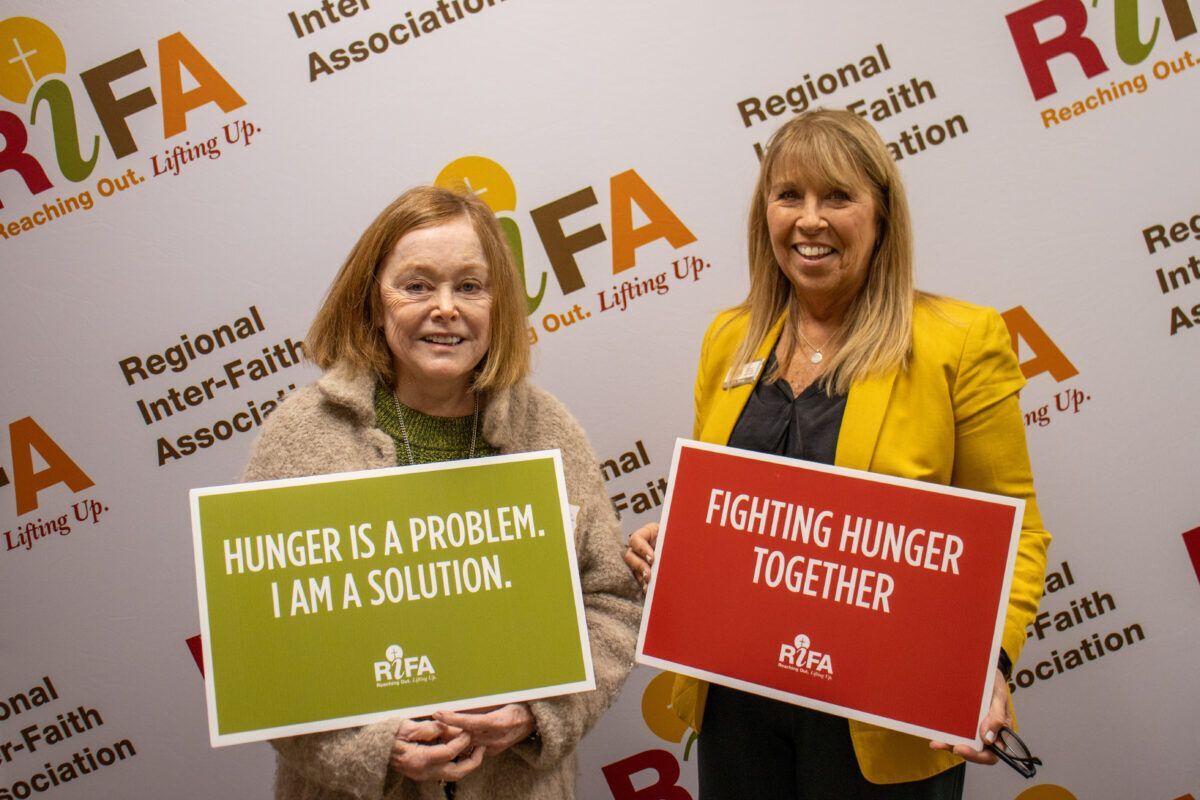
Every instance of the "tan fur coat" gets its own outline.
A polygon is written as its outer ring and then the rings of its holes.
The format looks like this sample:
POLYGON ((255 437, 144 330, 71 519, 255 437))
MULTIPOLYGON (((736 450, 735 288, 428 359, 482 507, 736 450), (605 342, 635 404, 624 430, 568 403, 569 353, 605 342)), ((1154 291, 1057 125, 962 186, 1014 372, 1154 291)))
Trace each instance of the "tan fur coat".
MULTIPOLYGON (((457 800, 561 800, 575 797, 575 747, 619 692, 631 666, 641 605, 640 593, 623 561, 620 531, 590 445, 579 424, 554 397, 527 383, 488 396, 481 426, 484 438, 504 454, 556 448, 561 449, 569 502, 580 507, 574 534, 597 686, 595 691, 530 702, 541 743, 525 742, 483 762, 477 770, 458 784, 457 800)), ((395 466, 394 440, 375 426, 372 377, 336 366, 314 384, 298 389, 268 419, 243 476, 247 482, 395 466)), ((276 799, 286 800, 444 800, 443 788, 436 782, 415 783, 387 769, 397 723, 385 722, 362 727, 277 740, 276 799)))

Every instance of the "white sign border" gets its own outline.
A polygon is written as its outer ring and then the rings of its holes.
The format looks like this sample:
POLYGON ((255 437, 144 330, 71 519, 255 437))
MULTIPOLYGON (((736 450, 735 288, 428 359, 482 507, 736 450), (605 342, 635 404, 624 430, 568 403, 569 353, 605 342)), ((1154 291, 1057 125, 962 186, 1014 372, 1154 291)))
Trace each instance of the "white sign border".
POLYGON ((452 461, 374 469, 208 487, 194 488, 189 491, 207 711, 210 744, 214 748, 370 724, 391 718, 423 716, 439 710, 456 711, 532 700, 594 690, 596 686, 589 633, 587 628, 575 545, 574 518, 569 505, 560 449, 552 449, 452 461), (203 564, 203 546, 200 523, 200 497, 265 490, 285 487, 387 477, 392 475, 469 469, 504 463, 548 459, 554 464, 564 541, 569 567, 585 673, 584 680, 505 693, 471 697, 449 702, 388 710, 235 733, 220 733, 212 659, 206 583, 203 564))
POLYGON ((1010 506, 1015 510, 1001 592, 978 717, 981 722, 989 707, 995 680, 995 668, 1001 647, 1008 602, 1025 507, 1025 500, 978 491, 740 449, 677 437, 668 478, 668 491, 663 503, 660 528, 656 544, 650 583, 647 590, 634 660, 639 663, 774 699, 921 737, 954 745, 963 744, 980 751, 984 745, 978 734, 972 739, 784 691, 647 655, 644 651, 646 634, 650 621, 659 566, 666 536, 680 455, 685 448, 704 450, 793 467, 800 465, 806 469, 1010 506))

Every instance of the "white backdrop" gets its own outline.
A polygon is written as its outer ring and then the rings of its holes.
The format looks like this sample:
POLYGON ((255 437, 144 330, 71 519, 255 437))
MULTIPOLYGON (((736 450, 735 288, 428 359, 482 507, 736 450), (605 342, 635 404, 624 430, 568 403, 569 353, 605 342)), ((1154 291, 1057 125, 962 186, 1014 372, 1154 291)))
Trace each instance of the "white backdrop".
MULTIPOLYGON (((574 410, 603 460, 643 446, 650 463, 609 480, 627 532, 652 518, 674 439, 691 431, 691 385, 701 333, 712 315, 745 293, 744 221, 757 164, 755 150, 804 98, 833 107, 896 97, 879 131, 896 146, 916 220, 919 285, 1006 311, 1030 380, 1022 396, 1041 507, 1053 535, 1049 569, 1061 577, 1042 602, 1049 623, 1030 640, 1015 675, 1021 730, 1047 765, 1031 783, 1004 768, 968 770, 968 798, 1177 798, 1200 794, 1195 664, 1200 656, 1200 519, 1191 467, 1200 426, 1200 208, 1194 152, 1200 58, 1197 1, 1008 0, 996 4, 752 2, 731 4, 450 0, 297 5, 285 2, 45 4, 0 3, 0 329, 4 366, 0 403, 0 797, 150 797, 269 796, 273 762, 267 745, 209 749, 201 679, 186 643, 198 630, 186 489, 236 481, 255 433, 254 414, 316 372, 275 355, 256 381, 252 360, 302 337, 332 276, 364 225, 395 195, 465 156, 474 183, 519 230, 530 292, 546 277, 545 294, 529 321, 537 335, 535 379, 574 410), (566 236, 599 225, 605 239, 573 255, 583 287, 563 292, 533 212, 589 188, 596 198, 557 223, 566 236), (647 205, 649 190, 690 235, 638 245, 635 267, 613 274, 613 252, 637 243, 636 228, 666 219, 647 205), (173 346, 201 346, 216 327, 258 315, 244 338, 172 365, 173 346), (662 273, 669 288, 612 308, 613 289, 662 273), (1028 75, 1057 43, 1065 53, 1048 59, 1054 92, 1038 98, 1028 75), (169 397, 176 390, 181 408, 148 425, 137 403, 169 397), (72 735, 26 743, 21 730, 59 723, 72 735), (226 436, 186 454, 182 438, 203 428, 226 436), (34 778, 70 761, 79 777, 53 785, 34 778), (860 80, 821 79, 853 63, 860 80), (674 269, 702 264, 698 277, 674 278, 674 269), (45 702, 25 711, 17 694, 45 702), (118 158, 123 124, 132 140, 118 158)), ((694 755, 651 670, 636 670, 619 702, 582 746, 580 797, 647 800, 695 798, 694 755)))

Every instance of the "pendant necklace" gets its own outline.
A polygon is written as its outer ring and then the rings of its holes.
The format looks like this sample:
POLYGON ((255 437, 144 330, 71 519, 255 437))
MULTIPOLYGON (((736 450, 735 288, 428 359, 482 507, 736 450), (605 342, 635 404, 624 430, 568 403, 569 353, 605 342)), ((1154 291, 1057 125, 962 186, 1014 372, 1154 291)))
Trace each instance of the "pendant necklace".
MULTIPOLYGON (((395 409, 399 420, 402 437, 409 465, 416 464, 407 429, 401 403, 395 390, 392 390, 392 397, 395 409)), ((473 393, 474 404, 471 440, 467 458, 470 459, 474 457, 476 446, 479 417, 479 399, 477 393, 473 393)))
POLYGON ((800 338, 801 342, 811 350, 812 354, 809 359, 812 364, 820 364, 823 360, 822 350, 829 345, 834 336, 830 336, 822 346, 816 347, 810 343, 800 330, 798 323, 795 329, 796 335, 800 338))

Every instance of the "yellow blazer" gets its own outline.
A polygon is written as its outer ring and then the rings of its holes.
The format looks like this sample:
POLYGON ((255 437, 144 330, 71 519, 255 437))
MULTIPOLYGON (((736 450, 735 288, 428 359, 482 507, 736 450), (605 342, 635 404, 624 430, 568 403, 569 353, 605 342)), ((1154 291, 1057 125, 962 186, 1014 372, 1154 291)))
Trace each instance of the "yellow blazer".
MULTIPOLYGON (((1015 664, 1026 638, 1026 625, 1034 620, 1042 592, 1049 534, 1044 528, 1035 497, 1017 391, 1025 384, 1007 330, 997 311, 954 300, 922 297, 914 309, 912 354, 907 366, 853 383, 848 396, 835 456, 835 465, 1022 498, 1026 503, 1002 645, 1015 664)), ((753 383, 725 388, 726 378, 748 326, 748 316, 727 310, 716 318, 705 335, 695 389, 695 439, 725 445, 753 389, 753 383)), ((861 771, 871 783, 896 783, 924 779, 959 763, 958 757, 929 749, 927 740, 850 720, 851 735, 861 771)), ((708 683, 676 675, 671 706, 679 717, 700 731, 708 683)), ((779 320, 754 358, 766 359, 778 338, 784 320, 779 320)))

